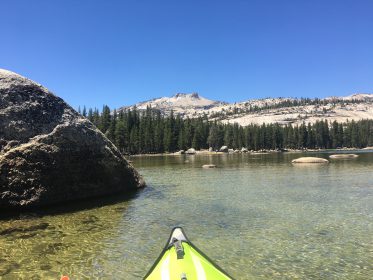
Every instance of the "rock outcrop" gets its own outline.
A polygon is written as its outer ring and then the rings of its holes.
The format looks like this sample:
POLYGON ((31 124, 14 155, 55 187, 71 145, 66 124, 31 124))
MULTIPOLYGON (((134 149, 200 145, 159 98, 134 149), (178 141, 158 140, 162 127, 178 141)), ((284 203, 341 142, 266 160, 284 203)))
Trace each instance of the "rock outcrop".
POLYGON ((60 98, 54 95, 45 88, 36 83, 10 71, 0 69, 0 208, 20 208, 39 206, 106 195, 134 190, 145 185, 141 177, 111 142, 89 121, 81 116, 60 98))

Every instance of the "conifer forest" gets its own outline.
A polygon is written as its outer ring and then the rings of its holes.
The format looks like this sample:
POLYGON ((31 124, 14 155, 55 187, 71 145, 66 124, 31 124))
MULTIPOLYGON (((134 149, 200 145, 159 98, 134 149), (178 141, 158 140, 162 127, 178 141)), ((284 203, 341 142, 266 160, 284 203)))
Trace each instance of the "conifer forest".
POLYGON ((332 149, 345 147, 350 148, 362 148, 373 145, 373 120, 348 121, 344 123, 339 123, 335 121, 331 123, 323 119, 311 124, 292 125, 269 124, 242 126, 235 124, 225 124, 217 120, 211 120, 206 116, 195 118, 184 118, 173 113, 168 116, 163 115, 160 111, 149 108, 145 110, 132 109, 132 110, 111 111, 109 107, 105 105, 101 112, 97 109, 79 109, 79 113, 86 117, 92 122, 125 154, 155 153, 173 152, 190 148, 195 148, 196 150, 212 148, 217 151, 223 145, 233 149, 246 148, 253 151, 266 150, 307 149, 332 149))

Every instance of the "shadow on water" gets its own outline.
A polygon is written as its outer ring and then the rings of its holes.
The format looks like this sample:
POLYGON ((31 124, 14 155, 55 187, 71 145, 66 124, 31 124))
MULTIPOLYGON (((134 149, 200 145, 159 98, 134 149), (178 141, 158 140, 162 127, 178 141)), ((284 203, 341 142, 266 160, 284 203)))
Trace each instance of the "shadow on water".
POLYGON ((49 215, 57 215, 76 212, 95 208, 99 208, 104 206, 111 205, 131 200, 137 198, 140 194, 146 190, 146 188, 127 193, 119 193, 107 196, 101 197, 95 197, 87 199, 73 201, 63 202, 57 204, 44 206, 35 208, 28 208, 20 210, 16 210, 12 209, 8 210, 1 210, 0 215, 0 221, 3 221, 19 219, 27 219, 38 218, 49 215))

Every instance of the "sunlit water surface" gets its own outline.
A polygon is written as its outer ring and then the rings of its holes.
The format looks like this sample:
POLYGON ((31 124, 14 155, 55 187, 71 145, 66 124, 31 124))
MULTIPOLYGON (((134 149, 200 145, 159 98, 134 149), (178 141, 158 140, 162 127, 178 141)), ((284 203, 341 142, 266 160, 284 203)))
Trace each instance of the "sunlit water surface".
MULTIPOLYGON (((355 160, 331 160, 330 165, 292 165, 290 161, 300 154, 282 154, 245 155, 177 156, 137 157, 132 159, 134 165, 144 176, 149 186, 132 197, 123 201, 63 214, 51 214, 30 213, 0 220, 0 279, 58 279, 61 274, 68 274, 73 279, 142 279, 161 251, 173 226, 183 226, 189 238, 202 250, 236 279, 373 279, 373 153, 363 153, 355 160), (202 164, 216 163, 217 169, 201 169, 202 164)), ((327 158, 328 154, 315 154, 327 158)))

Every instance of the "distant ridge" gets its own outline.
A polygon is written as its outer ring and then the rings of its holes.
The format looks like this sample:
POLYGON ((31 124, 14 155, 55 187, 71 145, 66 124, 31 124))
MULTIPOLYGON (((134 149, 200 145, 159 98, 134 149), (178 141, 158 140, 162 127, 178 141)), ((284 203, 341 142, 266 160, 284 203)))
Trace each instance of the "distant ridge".
POLYGON ((358 94, 354 94, 343 98, 345 100, 363 100, 370 101, 368 100, 372 101, 373 99, 373 94, 363 93, 356 93, 358 94))
POLYGON ((205 98, 197 93, 178 93, 170 97, 162 97, 138 103, 131 106, 122 107, 117 110, 126 110, 136 108, 139 110, 145 110, 149 107, 153 109, 159 110, 162 114, 169 115, 171 111, 184 117, 188 117, 192 118, 204 115, 208 116, 210 120, 219 120, 223 122, 236 123, 245 126, 251 124, 273 123, 288 124, 313 123, 318 120, 325 119, 332 121, 344 122, 350 120, 373 119, 373 94, 367 93, 357 93, 347 96, 333 96, 325 98, 288 98, 282 97, 274 98, 252 99, 243 102, 229 103, 221 101, 216 101, 205 98))
POLYGON ((365 100, 370 101, 368 100, 373 100, 373 94, 367 93, 356 93, 346 96, 330 96, 323 99, 328 100, 333 99, 346 100, 365 100))

